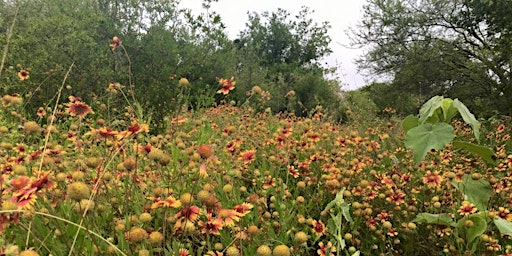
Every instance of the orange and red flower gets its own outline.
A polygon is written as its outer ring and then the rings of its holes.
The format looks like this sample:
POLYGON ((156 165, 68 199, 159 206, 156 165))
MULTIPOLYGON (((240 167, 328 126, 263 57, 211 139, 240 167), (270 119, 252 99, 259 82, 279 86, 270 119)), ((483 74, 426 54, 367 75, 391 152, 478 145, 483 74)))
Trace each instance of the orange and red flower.
POLYGON ((248 150, 240 153, 240 159, 244 161, 244 163, 248 163, 246 164, 253 162, 255 160, 255 156, 256 150, 248 150))
POLYGON ((431 171, 427 171, 427 172, 423 177, 423 183, 427 185, 429 187, 437 187, 441 185, 442 179, 442 178, 437 171, 436 171, 432 173, 431 171))
POLYGON ((28 71, 26 70, 22 70, 18 72, 18 76, 21 81, 28 79, 30 76, 28 71))
POLYGON ((152 209, 163 207, 170 208, 168 207, 174 208, 178 208, 181 206, 181 202, 178 200, 177 200, 172 196, 168 196, 165 200, 155 199, 153 204, 151 206, 152 209))
POLYGON ((209 234, 220 235, 220 230, 222 230, 222 226, 223 222, 221 218, 220 217, 214 218, 211 213, 207 215, 207 222, 199 221, 198 225, 204 228, 202 228, 201 232, 205 234, 207 233, 209 234))
POLYGON ((245 201, 243 204, 234 206, 233 209, 235 211, 236 211, 238 216, 242 217, 248 214, 253 207, 253 205, 249 203, 245 203, 245 201))
POLYGON ((112 40, 112 44, 111 42, 110 46, 112 49, 113 52, 117 47, 119 47, 121 43, 120 39, 116 36, 114 36, 112 40))
POLYGON ((319 237, 326 233, 326 229, 325 224, 321 221, 313 220, 311 224, 313 227, 312 229, 315 234, 319 237))
POLYGON ((69 98, 70 102, 66 105, 69 107, 65 110, 72 116, 77 116, 80 118, 86 117, 85 116, 90 113, 94 113, 90 106, 83 102, 82 101, 81 99, 76 97, 70 96, 69 98))
POLYGON ((476 212, 477 210, 477 209, 474 204, 473 204, 468 201, 464 201, 462 205, 457 212, 461 215, 466 216, 476 212))
POLYGON ((324 244, 322 241, 318 243, 318 246, 321 248, 317 250, 318 255, 323 256, 334 256, 333 252, 336 252, 336 247, 333 247, 332 243, 330 241, 326 244, 324 246, 324 244))
POLYGON ((219 78, 217 79, 219 84, 222 86, 221 89, 218 90, 217 93, 221 93, 225 95, 227 95, 230 91, 234 89, 235 87, 236 82, 234 81, 234 77, 231 77, 229 80, 221 78, 219 78))

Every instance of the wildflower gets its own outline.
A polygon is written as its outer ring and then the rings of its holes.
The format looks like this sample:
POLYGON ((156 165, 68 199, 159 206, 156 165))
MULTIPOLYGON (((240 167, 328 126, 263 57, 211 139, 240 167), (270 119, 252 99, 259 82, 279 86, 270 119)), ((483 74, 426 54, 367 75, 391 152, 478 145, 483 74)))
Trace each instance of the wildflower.
POLYGON ((134 170, 137 166, 137 161, 135 157, 131 156, 127 157, 126 157, 123 162, 123 167, 128 170, 134 170))
POLYGON ((82 199, 88 199, 90 195, 90 190, 88 186, 85 183, 81 182, 75 182, 67 186, 67 197, 73 200, 79 201, 82 199))
POLYGON ((111 42, 110 46, 112 49, 113 52, 117 47, 119 47, 121 43, 120 39, 116 36, 114 36, 112 40, 112 44, 111 42))
POLYGON ((66 105, 69 107, 65 110, 72 116, 77 116, 80 118, 86 117, 85 116, 90 113, 94 113, 90 106, 89 106, 81 101, 81 99, 70 96, 70 102, 66 105))
POLYGON ((288 168, 287 168, 290 175, 291 175, 295 178, 298 178, 299 177, 299 173, 295 168, 293 165, 288 165, 288 168))
POLYGON ((273 256, 289 256, 291 255, 290 248, 288 246, 281 244, 282 245, 277 245, 273 250, 273 256))
POLYGON ((28 249, 23 251, 22 251, 18 254, 16 255, 23 256, 37 256, 41 255, 32 249, 28 249))
POLYGON ((180 201, 175 199, 173 196, 169 196, 164 200, 156 200, 151 206, 152 210, 153 209, 161 207, 165 207, 167 208, 169 207, 174 208, 178 208, 182 205, 180 201))
POLYGON ((254 161, 255 160, 255 156, 256 150, 246 150, 248 151, 241 152, 240 155, 240 159, 244 161, 246 163, 250 163, 254 161))
POLYGON ((98 129, 92 129, 90 133, 93 134, 97 134, 104 138, 112 138, 118 134, 118 132, 111 129, 107 127, 102 127, 98 129))
POLYGON ((240 254, 240 250, 234 246, 231 246, 226 249, 226 256, 238 256, 240 254))
POLYGON ((134 134, 136 134, 144 132, 148 132, 149 130, 149 126, 146 124, 139 124, 135 119, 128 128, 127 130, 129 135, 134 134))
POLYGON ((202 227, 203 227, 201 231, 203 233, 207 233, 216 235, 220 235, 220 232, 219 232, 222 228, 222 224, 223 222, 221 218, 213 218, 212 214, 211 213, 207 215, 207 222, 199 221, 198 225, 202 227))
POLYGON ((437 225, 435 228, 435 230, 436 234, 440 237, 447 236, 451 235, 451 227, 446 225, 437 225))
POLYGON ((477 210, 477 208, 473 204, 468 201, 464 201, 462 205, 457 212, 459 212, 460 215, 466 216, 476 212, 477 210))
POLYGON ((213 155, 213 151, 210 145, 209 145, 203 144, 205 145, 200 145, 197 149, 197 153, 202 157, 200 158, 206 159, 212 156, 213 155))
POLYGON ((204 178, 208 177, 208 174, 206 170, 206 164, 204 163, 202 163, 199 168, 199 175, 204 178))
POLYGON ((317 250, 318 255, 322 256, 326 256, 326 255, 330 256, 334 256, 333 252, 336 252, 336 248, 331 245, 333 244, 329 241, 325 246, 322 241, 318 243, 320 249, 317 250))
POLYGON ((313 220, 312 223, 313 228, 312 228, 314 233, 319 237, 323 235, 326 231, 326 229, 325 224, 321 221, 313 220))
POLYGON ((290 98, 295 96, 295 91, 293 90, 291 90, 287 92, 284 97, 286 98, 290 98))
POLYGON ((186 78, 181 78, 178 83, 179 85, 184 87, 189 85, 189 80, 186 78))
POLYGON ((181 218, 191 222, 195 222, 198 219, 200 211, 200 208, 196 206, 188 206, 190 207, 185 207, 176 214, 175 217, 179 219, 181 218))
POLYGON ((432 173, 431 171, 427 171, 427 172, 423 177, 423 183, 427 185, 429 187, 439 187, 442 181, 442 178, 437 171, 436 171, 432 173))
POLYGON ((245 203, 245 201, 243 204, 234 206, 233 209, 237 214, 238 216, 242 217, 248 214, 253 207, 253 205, 249 203, 245 203))
POLYGON ((498 134, 503 132, 505 129, 505 125, 504 124, 500 124, 497 128, 496 130, 496 134, 497 132, 498 134))
POLYGON ((225 95, 227 95, 230 91, 234 89, 235 87, 236 82, 234 81, 234 77, 231 77, 229 80, 220 78, 219 80, 218 78, 218 83, 223 87, 217 91, 217 93, 221 93, 225 95))
POLYGON ((39 107, 37 111, 37 116, 42 117, 46 115, 46 112, 44 108, 43 107, 39 107))
POLYGON ((28 79, 30 76, 28 71, 26 70, 22 70, 18 72, 18 76, 21 81, 28 79))
POLYGON ((219 212, 219 217, 223 219, 225 227, 226 226, 234 226, 235 222, 238 222, 240 219, 238 215, 237 216, 237 212, 231 209, 221 209, 219 212))
POLYGON ((143 229, 138 227, 133 227, 130 231, 126 232, 125 233, 125 238, 130 242, 135 243, 140 242, 146 240, 149 236, 146 230, 143 229))
POLYGON ((261 94, 263 92, 261 87, 257 85, 254 85, 251 90, 252 93, 255 94, 261 94))
POLYGON ((179 256, 190 256, 190 254, 188 250, 186 249, 180 248, 178 254, 179 252, 179 256))
POLYGON ((119 83, 110 83, 107 88, 107 91, 111 93, 115 94, 119 91, 125 88, 125 86, 124 86, 119 83))
POLYGON ((294 240, 299 244, 302 244, 308 240, 308 236, 305 232, 299 231, 301 232, 297 232, 294 236, 294 240))
POLYGON ((262 186, 264 188, 262 189, 267 189, 272 187, 275 186, 275 179, 270 175, 268 175, 265 179, 265 180, 262 186))
POLYGON ((158 231, 154 231, 150 233, 148 239, 151 244, 157 244, 161 243, 164 239, 164 237, 162 233, 158 231))
POLYGON ((256 253, 257 256, 268 256, 272 255, 272 251, 270 247, 267 245, 262 245, 258 247, 256 253))
POLYGON ((32 121, 29 121, 24 123, 23 128, 25 134, 33 134, 41 131, 42 130, 41 128, 36 122, 32 121))
POLYGON ((404 199, 406 194, 400 191, 394 192, 396 191, 391 191, 390 195, 385 199, 389 202, 395 203, 393 204, 398 205, 399 205, 405 202, 404 199))
POLYGON ((510 210, 503 207, 499 207, 497 212, 497 216, 498 216, 503 219, 505 219, 509 221, 512 221, 512 213, 511 215, 510 210))

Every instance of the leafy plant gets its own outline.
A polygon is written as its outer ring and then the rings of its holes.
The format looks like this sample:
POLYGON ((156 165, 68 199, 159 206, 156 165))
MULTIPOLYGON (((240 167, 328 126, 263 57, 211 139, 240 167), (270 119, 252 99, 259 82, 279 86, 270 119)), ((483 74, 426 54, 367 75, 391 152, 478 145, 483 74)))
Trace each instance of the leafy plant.
POLYGON ((413 221, 419 223, 425 223, 437 225, 443 225, 452 227, 456 229, 456 234, 466 242, 466 251, 474 253, 477 247, 477 243, 475 239, 483 235, 488 228, 488 224, 494 223, 502 235, 512 235, 512 223, 497 216, 492 215, 487 209, 487 206, 493 193, 492 189, 488 181, 482 180, 474 180, 469 175, 465 175, 460 182, 452 181, 452 185, 458 189, 462 194, 464 199, 475 205, 479 211, 465 216, 457 220, 452 217, 447 213, 434 214, 428 213, 419 213, 413 221))
MULTIPOLYGON (((451 123, 452 119, 459 114, 466 123, 471 125, 475 139, 480 143, 480 133, 479 128, 480 124, 464 104, 457 99, 453 100, 442 96, 434 96, 421 107, 418 117, 411 115, 407 116, 402 122, 402 126, 406 135, 405 144, 407 148, 413 149, 415 163, 419 163, 430 150, 440 150, 455 139, 455 131, 451 123)), ((455 141, 453 145, 455 148, 464 149, 481 157, 488 163, 494 164, 493 156, 494 154, 489 148, 480 146, 469 142, 455 141)))
MULTIPOLYGON (((346 244, 343 238, 342 228, 343 226, 343 219, 348 222, 352 222, 352 218, 350 215, 350 206, 343 198, 343 194, 345 190, 344 188, 337 193, 336 197, 332 201, 328 203, 323 212, 329 212, 331 217, 331 218, 328 222, 328 229, 330 233, 334 236, 335 240, 335 245, 337 249, 337 255, 340 255, 342 250, 346 249, 346 244)), ((357 251, 352 254, 352 256, 357 256, 361 254, 357 251)))

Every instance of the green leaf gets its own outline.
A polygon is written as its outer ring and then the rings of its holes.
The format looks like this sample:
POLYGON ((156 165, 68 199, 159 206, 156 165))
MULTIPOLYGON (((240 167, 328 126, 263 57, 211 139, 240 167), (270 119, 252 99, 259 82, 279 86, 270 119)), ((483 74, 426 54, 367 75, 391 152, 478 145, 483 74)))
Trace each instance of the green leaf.
POLYGON ((472 214, 465 218, 460 219, 457 224, 457 227, 462 230, 466 230, 466 243, 470 243, 477 238, 483 234, 487 228, 487 223, 485 218, 487 218, 482 214, 472 214), (465 223, 467 220, 471 220, 473 223, 473 225, 469 227, 466 226, 465 223))
POLYGON ((495 155, 493 151, 489 148, 484 146, 477 145, 472 143, 460 141, 454 141, 453 144, 454 148, 458 148, 467 150, 472 153, 482 157, 482 159, 491 164, 495 165, 496 163, 494 159, 495 159, 495 155))
POLYGON ((350 213, 350 208, 348 204, 347 203, 343 203, 341 206, 341 211, 344 217, 348 222, 352 222, 352 219, 350 213))
POLYGON ((402 127, 404 131, 405 134, 411 129, 418 126, 419 122, 418 123, 419 118, 412 115, 408 115, 402 122, 402 127))
POLYGON ((494 223, 497 227, 502 235, 505 235, 512 236, 512 222, 506 220, 498 217, 495 217, 493 221, 494 223))
POLYGON ((407 132, 406 137, 405 144, 407 148, 413 149, 415 163, 419 163, 424 158, 429 150, 434 149, 438 150, 444 148, 446 144, 450 143, 454 137, 454 130, 452 126, 448 124, 444 123, 429 124, 427 123, 411 129, 407 132))
POLYGON ((452 181, 452 183, 464 196, 465 200, 469 201, 475 205, 480 212, 486 210, 491 196, 493 192, 492 188, 488 181, 482 179, 478 180, 474 180, 468 175, 464 175, 461 182, 452 181))
POLYGON ((457 99, 455 99, 453 103, 454 107, 456 107, 461 115, 464 121, 472 126, 473 132, 475 137, 480 144, 480 135, 479 130, 480 124, 476 119, 475 117, 464 104, 457 99))
POLYGON ((448 98, 445 98, 442 102, 441 109, 442 107, 443 115, 443 121, 447 123, 449 123, 452 118, 458 113, 458 109, 453 106, 453 100, 448 98))
POLYGON ((420 116, 419 119, 419 124, 424 124, 426 120, 430 117, 434 115, 435 111, 441 107, 444 97, 442 96, 434 96, 425 103, 424 103, 419 112, 420 116))
POLYGON ((433 224, 450 226, 455 227, 456 225, 455 221, 447 214, 446 213, 440 214, 423 213, 419 213, 413 221, 412 222, 433 224))
POLYGON ((335 198, 330 202, 327 205, 324 210, 324 212, 326 212, 335 206, 340 207, 341 207, 341 205, 345 203, 345 202, 343 198, 343 193, 345 190, 345 188, 342 188, 337 194, 335 198))

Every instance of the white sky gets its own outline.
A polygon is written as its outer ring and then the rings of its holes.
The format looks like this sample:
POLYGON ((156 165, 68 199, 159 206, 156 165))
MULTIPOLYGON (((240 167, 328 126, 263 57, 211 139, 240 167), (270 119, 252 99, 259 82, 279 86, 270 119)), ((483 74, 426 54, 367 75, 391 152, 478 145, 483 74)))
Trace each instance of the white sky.
MULTIPOLYGON (((331 28, 328 33, 332 40, 330 47, 334 52, 325 60, 329 66, 337 66, 339 79, 345 84, 344 89, 355 89, 363 86, 367 83, 358 72, 354 61, 363 51, 359 49, 350 49, 346 31, 350 27, 356 25, 361 18, 362 12, 362 7, 365 1, 361 0, 343 0, 339 1, 331 0, 262 0, 220 0, 212 5, 212 9, 220 15, 225 26, 229 37, 234 39, 241 31, 245 29, 245 25, 248 20, 247 12, 254 12, 261 13, 265 11, 273 12, 280 8, 287 10, 291 14, 290 19, 298 14, 302 6, 306 6, 315 12, 310 16, 319 26, 324 21, 329 21, 331 28)), ((196 15, 204 11, 201 6, 202 0, 182 0, 180 6, 191 9, 196 15)))

